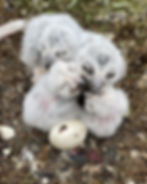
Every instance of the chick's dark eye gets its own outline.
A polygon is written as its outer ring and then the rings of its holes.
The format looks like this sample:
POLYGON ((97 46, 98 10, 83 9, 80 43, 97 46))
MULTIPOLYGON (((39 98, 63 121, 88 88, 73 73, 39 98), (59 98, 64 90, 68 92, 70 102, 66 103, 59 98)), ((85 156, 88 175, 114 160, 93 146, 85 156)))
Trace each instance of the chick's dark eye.
POLYGON ((49 63, 45 63, 45 65, 44 65, 46 69, 49 69, 51 65, 51 63, 47 62, 49 63))
POLYGON ((95 72, 94 71, 93 67, 88 64, 84 64, 86 65, 82 65, 83 70, 87 73, 91 75, 95 72))
POLYGON ((106 77, 107 79, 111 79, 115 77, 115 73, 114 72, 111 72, 107 73, 106 77))

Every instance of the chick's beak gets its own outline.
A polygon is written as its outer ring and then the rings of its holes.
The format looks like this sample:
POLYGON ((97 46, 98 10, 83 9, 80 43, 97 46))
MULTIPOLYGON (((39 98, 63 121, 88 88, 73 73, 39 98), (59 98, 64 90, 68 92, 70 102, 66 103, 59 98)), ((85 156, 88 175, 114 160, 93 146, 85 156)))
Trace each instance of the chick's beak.
POLYGON ((87 79, 84 75, 83 77, 82 75, 81 80, 79 84, 80 89, 83 91, 89 91, 90 89, 90 83, 89 79, 87 79))
POLYGON ((94 78, 96 79, 92 79, 90 83, 91 83, 90 87, 91 86, 90 88, 92 93, 99 93, 101 90, 102 92, 102 90, 104 86, 104 81, 98 78, 94 78))
POLYGON ((44 56, 44 65, 46 69, 49 69, 54 61, 53 57, 48 55, 44 56))
POLYGON ((102 89, 104 86, 104 81, 101 79, 97 77, 93 78, 87 78, 84 76, 83 76, 80 84, 79 85, 82 91, 94 93, 99 93, 102 89))

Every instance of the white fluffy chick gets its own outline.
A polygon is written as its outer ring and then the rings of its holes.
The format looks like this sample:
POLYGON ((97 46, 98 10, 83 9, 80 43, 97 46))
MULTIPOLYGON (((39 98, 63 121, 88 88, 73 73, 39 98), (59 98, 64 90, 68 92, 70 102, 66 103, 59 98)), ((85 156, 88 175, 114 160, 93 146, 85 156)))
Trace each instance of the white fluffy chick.
POLYGON ((79 70, 79 75, 77 65, 74 65, 74 63, 67 63, 60 61, 54 64, 50 71, 49 71, 44 75, 42 77, 32 88, 26 95, 24 100, 23 107, 23 116, 24 122, 28 125, 39 129, 45 131, 49 131, 50 128, 57 123, 65 121, 65 120, 78 119, 81 113, 81 110, 77 103, 75 99, 80 92, 80 86, 82 82, 82 79, 79 70))
POLYGON ((126 72, 126 63, 119 49, 107 38, 99 34, 92 32, 84 32, 83 35, 81 47, 78 54, 77 55, 76 60, 80 68, 81 66, 85 71, 87 78, 89 78, 91 85, 93 85, 95 91, 96 90, 101 86, 106 85, 114 84, 120 80, 125 76, 126 72))
POLYGON ((20 57, 22 62, 28 66, 32 71, 37 67, 49 68, 51 64, 60 59, 65 61, 69 61, 74 58, 76 53, 79 48, 79 41, 81 37, 81 33, 83 32, 81 27, 73 17, 68 14, 64 13, 56 13, 52 14, 42 14, 33 18, 29 20, 21 19, 11 21, 1 26, 0 27, 0 41, 6 37, 19 31, 24 31, 24 35, 22 41, 22 46, 21 53, 20 57))
POLYGON ((79 47, 79 40, 82 29, 79 25, 70 15, 66 14, 52 14, 48 15, 47 14, 43 15, 40 15, 36 17, 31 19, 27 24, 24 34, 22 45, 21 59, 24 63, 30 67, 42 66, 46 68, 49 68, 51 64, 58 60, 59 59, 66 61, 70 61, 75 55, 75 54, 79 47))
POLYGON ((111 136, 116 132, 118 128, 123 122, 123 117, 128 113, 129 104, 128 99, 125 93, 121 90, 108 85, 98 89, 100 90, 96 93, 88 92, 87 89, 83 88, 83 83, 85 83, 82 72, 76 63, 68 63, 60 61, 54 64, 50 70, 44 75, 41 78, 32 88, 25 97, 23 105, 23 116, 24 122, 28 125, 39 129, 45 131, 47 131, 55 125, 61 122, 69 121, 73 119, 78 119, 82 121, 87 127, 90 131, 98 137, 107 137, 111 136), (81 99, 78 100, 79 96, 81 99))
POLYGON ((87 94, 86 98, 85 107, 85 113, 83 113, 83 121, 91 132, 98 137, 103 137, 101 138, 109 137, 115 134, 115 133, 122 123, 123 119, 126 115, 129 109, 129 104, 128 99, 125 93, 125 92, 120 89, 114 88, 110 86, 106 86, 99 94, 87 94))

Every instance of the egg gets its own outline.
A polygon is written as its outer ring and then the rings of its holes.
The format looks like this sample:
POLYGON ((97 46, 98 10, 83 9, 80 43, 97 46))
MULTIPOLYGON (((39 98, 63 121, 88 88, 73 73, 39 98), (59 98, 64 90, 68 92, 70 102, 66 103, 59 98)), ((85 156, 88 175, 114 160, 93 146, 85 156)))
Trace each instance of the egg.
POLYGON ((83 143, 86 138, 87 133, 87 129, 85 125, 80 121, 76 120, 73 120, 69 121, 63 122, 54 126, 51 130, 49 136, 49 140, 50 142, 55 148, 63 150, 66 150, 74 148, 83 144, 83 143))

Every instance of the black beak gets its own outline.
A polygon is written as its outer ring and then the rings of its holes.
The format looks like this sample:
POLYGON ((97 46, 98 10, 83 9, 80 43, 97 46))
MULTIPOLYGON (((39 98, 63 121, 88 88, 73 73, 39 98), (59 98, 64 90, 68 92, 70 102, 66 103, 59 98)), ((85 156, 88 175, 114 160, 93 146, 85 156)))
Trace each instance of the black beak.
POLYGON ((53 62, 53 58, 49 56, 45 56, 44 59, 44 66, 47 70, 48 69, 52 66, 53 62))
POLYGON ((79 86, 81 90, 81 91, 86 92, 84 91, 89 91, 91 87, 90 86, 90 81, 84 76, 82 76, 82 79, 80 84, 79 85, 79 86))

